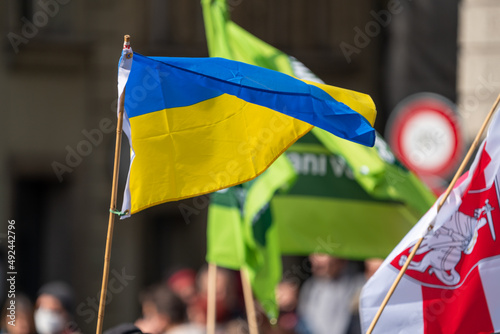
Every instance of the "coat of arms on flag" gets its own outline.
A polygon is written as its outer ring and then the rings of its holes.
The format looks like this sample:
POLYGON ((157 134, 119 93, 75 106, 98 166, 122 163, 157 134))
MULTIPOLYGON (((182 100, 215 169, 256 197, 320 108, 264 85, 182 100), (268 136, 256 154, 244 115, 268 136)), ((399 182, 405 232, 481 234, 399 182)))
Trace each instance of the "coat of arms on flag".
MULTIPOLYGON (((425 286, 440 286, 459 287, 480 261, 500 254, 500 247, 495 247, 496 237, 496 226, 500 225, 499 194, 499 181, 496 177, 494 184, 487 188, 481 188, 484 184, 471 184, 458 211, 454 213, 440 228, 424 237, 424 241, 416 253, 415 257, 409 264, 406 274, 418 281, 425 286), (481 247, 474 249, 479 240, 481 247)), ((399 271, 406 261, 408 254, 412 251, 410 246, 390 263, 399 271)), ((483 152, 482 161, 485 156, 489 158, 486 152, 483 152)))

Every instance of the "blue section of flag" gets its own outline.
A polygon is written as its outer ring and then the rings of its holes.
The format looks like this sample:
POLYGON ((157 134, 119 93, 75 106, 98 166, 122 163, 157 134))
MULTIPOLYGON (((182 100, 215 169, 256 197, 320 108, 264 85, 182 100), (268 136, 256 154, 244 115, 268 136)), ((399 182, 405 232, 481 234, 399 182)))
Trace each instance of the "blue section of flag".
POLYGON ((188 106, 225 94, 233 95, 247 102, 269 108, 323 129, 343 138, 369 146, 373 146, 375 138, 374 129, 364 117, 346 105, 333 99, 329 94, 320 88, 279 72, 222 58, 184 58, 146 57, 134 52, 132 67, 127 84, 132 89, 126 94, 125 108, 129 118, 165 109, 188 106))

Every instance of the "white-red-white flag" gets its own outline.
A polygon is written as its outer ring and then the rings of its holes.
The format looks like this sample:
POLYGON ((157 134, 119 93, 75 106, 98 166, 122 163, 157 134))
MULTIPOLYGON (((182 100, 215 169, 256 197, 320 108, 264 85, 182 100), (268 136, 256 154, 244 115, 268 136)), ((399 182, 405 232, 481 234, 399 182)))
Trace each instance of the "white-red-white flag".
POLYGON ((488 134, 481 146, 469 171, 452 192, 439 212, 437 214, 437 202, 391 253, 379 269, 364 287, 361 295, 360 310, 363 332, 366 332, 385 296, 418 239, 425 235, 424 240, 383 312, 372 333, 395 333, 458 334, 492 333, 500 330, 500 121, 497 111, 489 128, 488 134), (427 228, 433 220, 436 227, 427 234, 427 228))

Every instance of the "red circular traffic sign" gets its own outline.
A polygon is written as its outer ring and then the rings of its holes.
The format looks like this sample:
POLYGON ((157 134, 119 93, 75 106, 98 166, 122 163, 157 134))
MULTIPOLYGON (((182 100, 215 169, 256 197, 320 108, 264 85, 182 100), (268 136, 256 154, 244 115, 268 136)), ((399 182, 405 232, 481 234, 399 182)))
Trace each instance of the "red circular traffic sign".
POLYGON ((388 141, 396 156, 410 169, 422 176, 436 176, 440 178, 447 178, 456 168, 460 160, 463 147, 462 133, 454 109, 454 104, 443 97, 433 93, 420 93, 411 96, 402 101, 394 110, 388 123, 388 141))

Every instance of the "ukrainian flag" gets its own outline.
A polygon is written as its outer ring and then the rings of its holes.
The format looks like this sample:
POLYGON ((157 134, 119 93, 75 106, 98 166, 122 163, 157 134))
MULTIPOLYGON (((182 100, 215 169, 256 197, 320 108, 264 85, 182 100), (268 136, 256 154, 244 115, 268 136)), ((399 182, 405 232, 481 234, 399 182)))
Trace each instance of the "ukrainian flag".
POLYGON ((119 67, 119 94, 125 93, 124 131, 128 137, 132 152, 128 179, 122 209, 130 214, 158 204, 208 193, 251 180, 263 172, 283 152, 314 125, 343 138, 368 146, 373 146, 375 138, 373 127, 376 112, 372 100, 366 95, 322 84, 302 81, 282 73, 255 66, 220 58, 172 58, 146 57, 125 48, 119 67), (356 102, 350 107, 334 99, 340 95, 347 94, 356 102))

